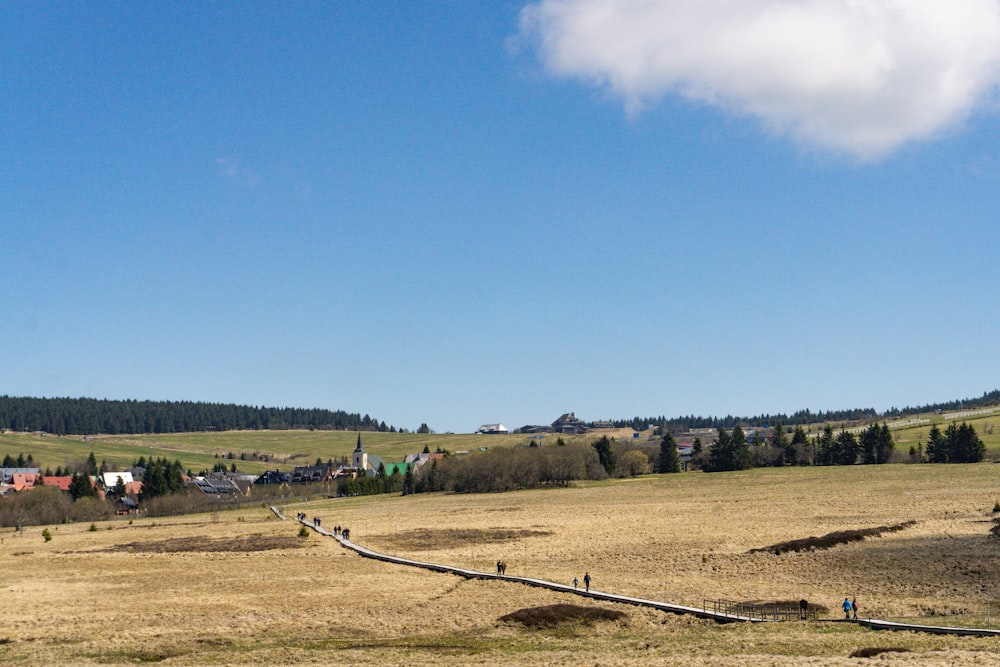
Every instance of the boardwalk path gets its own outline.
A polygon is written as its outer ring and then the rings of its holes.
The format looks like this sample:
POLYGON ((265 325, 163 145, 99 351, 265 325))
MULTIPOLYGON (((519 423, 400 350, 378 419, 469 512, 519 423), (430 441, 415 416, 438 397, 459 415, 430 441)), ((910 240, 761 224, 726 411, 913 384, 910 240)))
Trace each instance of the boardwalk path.
MULTIPOLYGON (((297 519, 301 524, 320 534, 336 540, 345 548, 352 550, 362 556, 390 563, 415 567, 443 573, 451 574, 469 579, 499 580, 527 585, 588 598, 645 607, 676 614, 686 614, 723 623, 734 622, 775 622, 770 620, 715 612, 709 609, 685 606, 591 590, 586 590, 542 579, 496 574, 441 564, 413 560, 374 551, 361 546, 305 519, 297 519)), ((875 619, 858 619, 855 623, 874 630, 904 630, 942 634, 981 636, 1000 636, 1000 630, 943 627, 896 623, 875 619)), ((272 506, 271 510, 281 519, 286 519, 278 507, 272 506)))

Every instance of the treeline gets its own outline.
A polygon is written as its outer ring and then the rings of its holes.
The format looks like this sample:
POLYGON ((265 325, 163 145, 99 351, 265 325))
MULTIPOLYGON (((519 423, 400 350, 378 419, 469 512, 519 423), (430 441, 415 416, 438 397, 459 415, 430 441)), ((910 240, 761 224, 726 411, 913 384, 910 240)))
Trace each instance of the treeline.
POLYGON ((19 431, 42 431, 58 435, 126 434, 154 434, 204 431, 309 429, 395 432, 395 428, 366 415, 321 409, 259 407, 231 404, 192 402, 113 400, 85 398, 39 398, 0 396, 0 429, 19 431))
POLYGON ((605 436, 589 444, 579 443, 567 444, 560 439, 555 446, 505 447, 459 456, 449 456, 424 466, 414 481, 413 492, 447 491, 459 493, 487 493, 536 488, 544 486, 566 486, 574 480, 599 480, 614 476, 625 477, 645 474, 658 465, 659 457, 657 446, 647 443, 617 442, 605 436))
POLYGON ((725 417, 705 417, 692 415, 670 418, 664 416, 611 420, 615 428, 631 428, 637 431, 648 426, 657 426, 675 433, 696 429, 732 429, 737 425, 756 428, 765 428, 780 422, 788 426, 873 420, 877 418, 888 419, 939 411, 970 410, 1000 404, 1000 389, 984 393, 980 398, 957 400, 912 407, 891 408, 879 414, 874 408, 866 408, 813 412, 807 409, 798 411, 790 415, 782 413, 761 415, 752 417, 738 417, 730 415, 725 417))
MULTIPOLYGON (((872 423, 858 434, 844 429, 835 434, 833 427, 827 424, 815 438, 809 438, 800 424, 789 434, 779 422, 774 428, 770 441, 758 441, 749 443, 742 428, 737 424, 730 432, 722 427, 709 447, 703 448, 699 439, 694 440, 693 464, 707 472, 743 470, 755 467, 808 465, 872 465, 907 460, 903 455, 895 457, 895 444, 887 424, 872 423)), ((925 449, 923 443, 909 449, 909 462, 952 463, 975 463, 983 460, 986 452, 985 445, 971 425, 964 422, 960 424, 951 423, 943 433, 936 425, 932 426, 925 449)))

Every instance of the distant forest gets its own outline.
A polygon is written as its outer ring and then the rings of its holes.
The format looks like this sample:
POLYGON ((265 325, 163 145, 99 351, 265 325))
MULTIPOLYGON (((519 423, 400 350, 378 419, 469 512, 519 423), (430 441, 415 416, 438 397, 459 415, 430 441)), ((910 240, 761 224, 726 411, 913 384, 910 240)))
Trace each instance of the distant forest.
POLYGON ((394 428, 365 415, 320 409, 258 407, 216 403, 126 400, 122 401, 85 398, 36 398, 0 396, 0 427, 16 431, 41 431, 61 435, 178 433, 183 432, 269 429, 274 430, 303 429, 395 432, 394 428))
POLYGON ((831 423, 855 421, 869 421, 877 419, 891 419, 912 415, 937 411, 969 410, 1000 403, 1000 389, 984 393, 981 398, 958 400, 915 407, 895 408, 879 413, 872 408, 820 412, 814 413, 807 409, 798 411, 791 415, 779 414, 744 417, 727 416, 722 418, 718 417, 687 416, 667 419, 665 416, 641 418, 637 416, 627 420, 611 420, 615 428, 630 428, 638 430, 646 426, 659 426, 675 433, 692 429, 707 428, 715 429, 722 428, 731 429, 738 424, 745 427, 767 427, 779 422, 785 425, 804 425, 816 423, 831 423))

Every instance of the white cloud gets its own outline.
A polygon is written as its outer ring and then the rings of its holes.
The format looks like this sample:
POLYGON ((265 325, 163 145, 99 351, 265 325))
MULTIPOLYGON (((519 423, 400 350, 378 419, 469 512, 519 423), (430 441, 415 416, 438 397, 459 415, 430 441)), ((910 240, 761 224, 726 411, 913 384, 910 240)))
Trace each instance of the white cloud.
POLYGON ((1000 77, 1000 0, 542 0, 523 9, 521 16, 521 37, 530 39, 550 73, 589 80, 619 96, 631 114, 667 94, 675 94, 759 120, 770 130, 804 143, 870 160, 884 156, 908 141, 929 139, 966 118, 974 107, 995 94, 1000 77))
POLYGON ((216 164, 220 170, 220 174, 234 183, 243 186, 254 186, 259 185, 261 178, 259 174, 243 166, 242 162, 239 158, 229 157, 217 157, 216 164))

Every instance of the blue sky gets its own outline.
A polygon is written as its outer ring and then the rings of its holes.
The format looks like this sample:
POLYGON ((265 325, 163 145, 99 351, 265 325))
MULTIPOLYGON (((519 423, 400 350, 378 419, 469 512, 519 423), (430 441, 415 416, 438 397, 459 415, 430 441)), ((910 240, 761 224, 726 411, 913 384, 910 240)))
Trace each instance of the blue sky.
POLYGON ((973 396, 1000 386, 998 280, 1000 4, 993 0, 928 3, 751 0, 734 13, 718 0, 662 3, 550 0, 528 3, 2 3, 0 12, 0 394, 211 401, 356 410, 400 427, 467 432, 486 422, 548 423, 568 410, 586 419, 692 414, 747 414, 910 405, 973 396))

